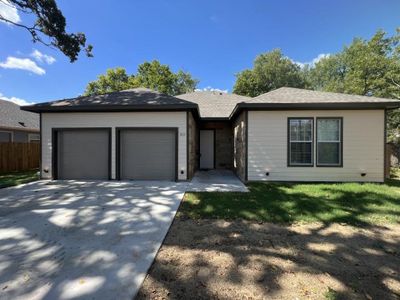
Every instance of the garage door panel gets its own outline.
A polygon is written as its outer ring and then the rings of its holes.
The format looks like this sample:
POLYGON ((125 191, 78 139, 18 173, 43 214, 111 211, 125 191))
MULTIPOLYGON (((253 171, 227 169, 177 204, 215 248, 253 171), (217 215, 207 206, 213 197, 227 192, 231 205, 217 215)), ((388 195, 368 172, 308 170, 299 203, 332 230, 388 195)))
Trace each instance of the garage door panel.
POLYGON ((104 180, 109 179, 109 141, 110 137, 109 131, 105 129, 91 130, 80 129, 78 130, 66 130, 58 131, 57 136, 57 167, 58 179, 104 180))
POLYGON ((169 129, 162 129, 158 130, 150 129, 125 129, 120 131, 120 175, 121 179, 132 180, 175 180, 176 174, 176 131, 169 129))

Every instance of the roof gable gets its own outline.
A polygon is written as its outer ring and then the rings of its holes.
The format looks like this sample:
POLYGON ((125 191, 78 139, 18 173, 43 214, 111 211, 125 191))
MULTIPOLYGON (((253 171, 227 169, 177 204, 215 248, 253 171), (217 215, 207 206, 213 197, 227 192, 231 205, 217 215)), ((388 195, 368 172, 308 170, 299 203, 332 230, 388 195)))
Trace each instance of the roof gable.
POLYGON ((177 96, 178 98, 193 102, 198 104, 200 113, 200 117, 205 118, 224 118, 228 119, 233 110, 237 104, 251 99, 251 98, 234 94, 229 94, 224 92, 216 91, 195 91, 195 92, 183 94, 177 96))

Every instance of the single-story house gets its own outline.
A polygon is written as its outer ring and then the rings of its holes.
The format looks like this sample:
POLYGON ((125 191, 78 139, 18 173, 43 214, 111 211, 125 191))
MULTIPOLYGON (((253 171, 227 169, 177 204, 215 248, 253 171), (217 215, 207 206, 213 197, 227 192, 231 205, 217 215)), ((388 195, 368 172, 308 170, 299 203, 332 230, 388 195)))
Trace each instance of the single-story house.
POLYGON ((292 88, 281 88, 253 98, 219 92, 195 92, 173 97, 147 89, 139 88, 95 96, 86 96, 26 106, 22 110, 40 113, 41 141, 41 173, 43 178, 56 179, 170 180, 190 180, 197 169, 233 169, 242 181, 339 181, 380 182, 384 181, 386 133, 385 135, 386 110, 400 107, 400 101, 380 98, 314 91, 292 88))
POLYGON ((0 99, 0 143, 14 142, 29 143, 27 142, 39 143, 40 136, 39 131, 39 114, 21 110, 19 105, 9 101, 0 99))

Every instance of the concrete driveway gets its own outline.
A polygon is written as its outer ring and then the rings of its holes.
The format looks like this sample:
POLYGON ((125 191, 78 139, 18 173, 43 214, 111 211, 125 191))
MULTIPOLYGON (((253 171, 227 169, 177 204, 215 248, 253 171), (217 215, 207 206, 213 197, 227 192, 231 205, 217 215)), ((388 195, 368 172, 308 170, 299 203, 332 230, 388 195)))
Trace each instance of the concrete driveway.
POLYGON ((20 186, 0 190, 0 299, 132 299, 140 286, 171 224, 186 188, 186 183, 134 182, 108 182, 40 181, 20 186))

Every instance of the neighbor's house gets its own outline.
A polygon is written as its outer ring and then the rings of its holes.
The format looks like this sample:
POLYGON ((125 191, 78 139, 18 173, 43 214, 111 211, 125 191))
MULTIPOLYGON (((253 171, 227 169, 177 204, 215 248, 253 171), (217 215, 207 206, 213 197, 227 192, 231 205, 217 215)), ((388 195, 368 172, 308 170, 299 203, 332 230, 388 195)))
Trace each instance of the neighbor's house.
POLYGON ((24 111, 20 109, 20 106, 12 102, 0 99, 0 143, 11 142, 20 142, 24 143, 33 142, 38 143, 40 138, 39 129, 39 115, 35 113, 24 111))
POLYGON ((173 97, 145 89, 135 89, 96 96, 90 96, 44 103, 23 107, 24 110, 41 113, 42 152, 41 169, 43 178, 63 179, 172 180, 189 180, 197 169, 232 169, 244 181, 369 181, 380 182, 384 181, 385 125, 386 111, 400 106, 400 101, 379 98, 320 92, 290 88, 281 88, 254 98, 216 92, 196 92, 173 97))

